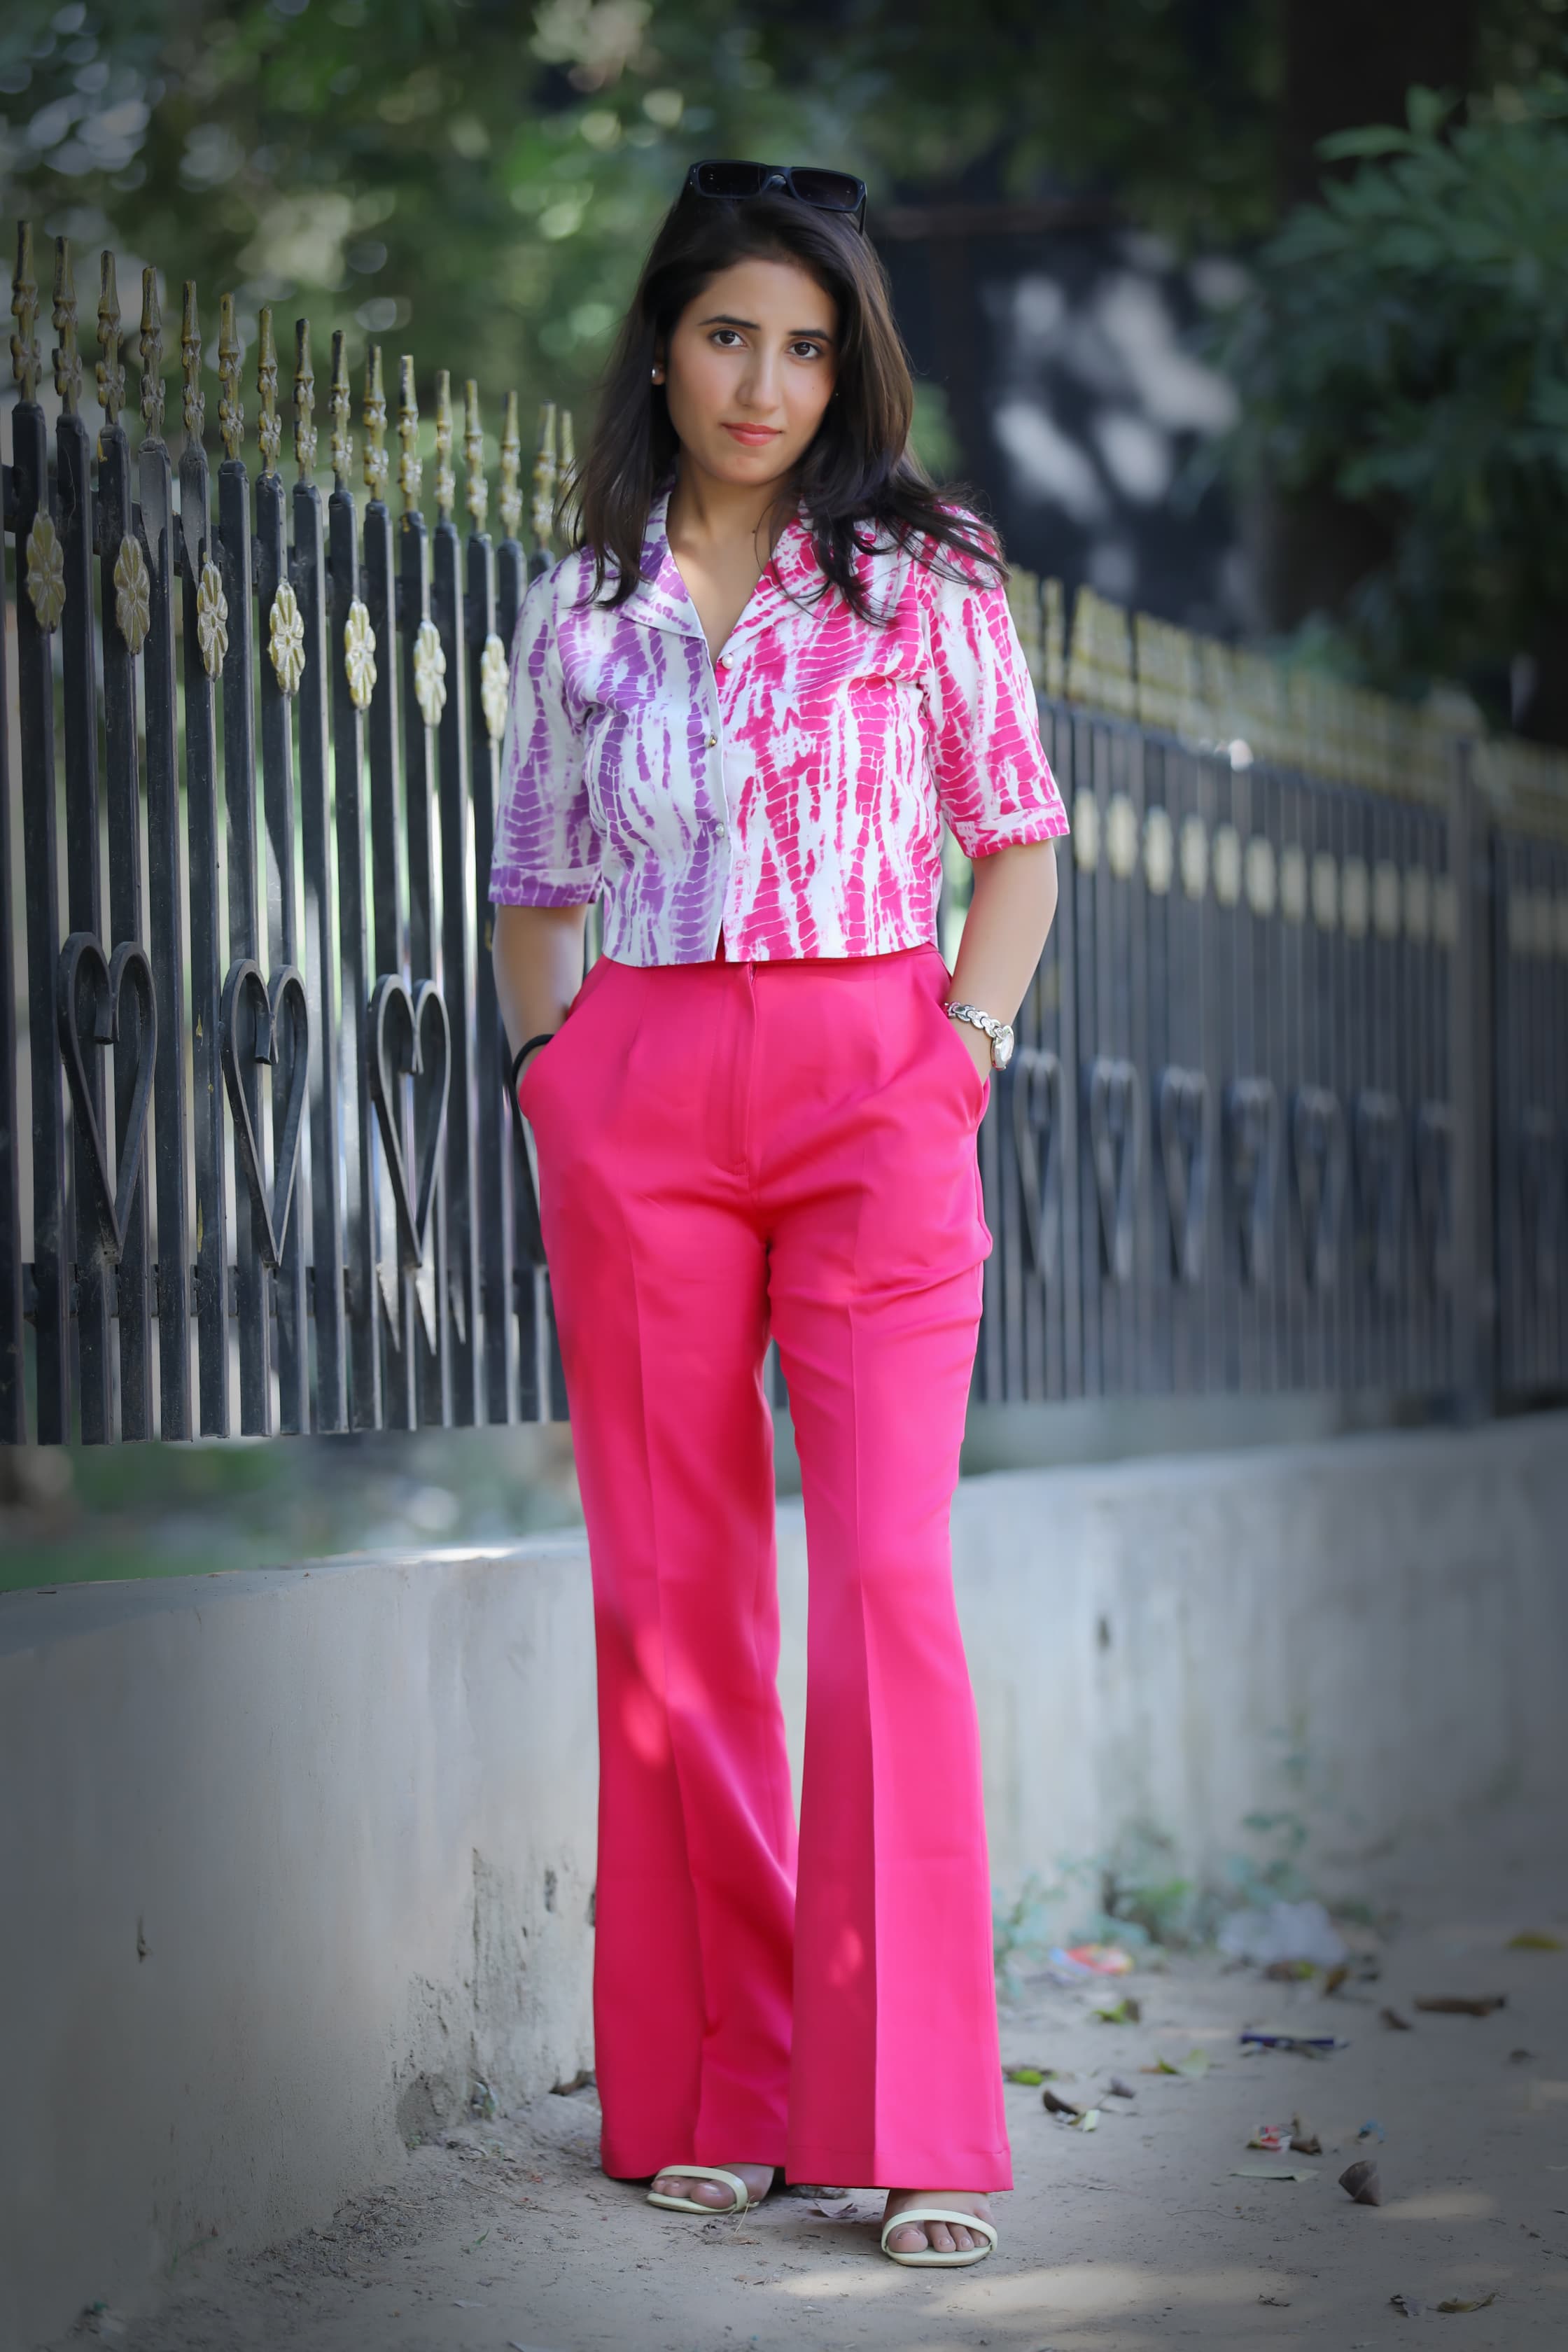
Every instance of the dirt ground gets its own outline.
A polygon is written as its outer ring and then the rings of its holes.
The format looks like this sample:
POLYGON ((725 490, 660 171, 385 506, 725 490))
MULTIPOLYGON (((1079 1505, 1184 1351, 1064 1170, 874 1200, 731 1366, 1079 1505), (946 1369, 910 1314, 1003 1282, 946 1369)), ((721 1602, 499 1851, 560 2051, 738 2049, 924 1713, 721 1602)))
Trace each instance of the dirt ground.
POLYGON ((1047 2114, 1039 2086, 1009 2086, 1016 2188, 996 2200, 1001 2250, 970 2272, 903 2273, 878 2253, 876 2191, 856 2190, 847 2207, 805 2190, 776 2195, 753 2215, 706 2222, 649 2210, 638 2187, 605 2181, 596 2168, 597 2106, 592 2089, 551 2096, 415 2151, 400 2181, 355 2199, 296 2240, 246 2259, 213 2247, 155 2317, 87 2323, 130 2352, 224 2352, 249 2345, 333 2352, 834 2352, 861 2346, 893 2352, 1143 2352, 1171 2344, 1382 2352, 1426 2331, 1459 2352, 1511 2352, 1568 2344, 1568 1950, 1508 1948, 1520 1929, 1568 1936, 1568 1884, 1539 1866, 1524 1868, 1491 1850, 1477 1868, 1404 1906, 1404 1923, 1381 1943, 1377 1979, 1348 1984, 1335 1996, 1193 1956, 1121 1981, 1142 2004, 1138 2024, 1104 2024, 1091 2011, 1107 1995, 1037 1981, 1003 2010, 1004 2062, 1051 2067, 1057 2095, 1100 2107, 1092 2134, 1047 2114), (1237 2034, 1255 2024, 1343 2039, 1332 2055, 1243 2054, 1237 2034), (1321 2156, 1249 2150, 1255 2127, 1300 2118, 1321 2137, 1321 2156), (1484 2018, 1419 2011, 1417 1997, 1503 1993, 1507 2003, 1484 2018), (1380 2166, 1382 2206, 1352 2204, 1336 2177, 1363 2155, 1380 2166), (1198 2052, 1207 2066, 1177 2075, 1148 2071, 1198 2052), (1300 2168, 1301 2180, 1246 2177, 1268 2166, 1300 2168), (1410 2021, 1405 2032, 1381 2021, 1385 2006, 1410 2021), (1414 2317, 1394 2306, 1396 2294, 1426 2303, 1414 2317))

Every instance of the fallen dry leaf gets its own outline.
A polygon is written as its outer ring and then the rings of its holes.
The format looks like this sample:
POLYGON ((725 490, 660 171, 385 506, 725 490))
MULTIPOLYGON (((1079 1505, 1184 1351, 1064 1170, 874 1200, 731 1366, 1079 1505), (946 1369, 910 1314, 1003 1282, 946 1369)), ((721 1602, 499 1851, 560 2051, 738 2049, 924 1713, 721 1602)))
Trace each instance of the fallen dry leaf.
POLYGON ((1416 1997, 1413 2005, 1418 2011, 1434 2013, 1468 2015, 1483 2018, 1506 2005, 1506 1994, 1487 1996, 1446 1996, 1416 1997))
POLYGON ((1415 2030, 1402 2015, 1391 2007, 1384 2007, 1380 2012, 1380 2018, 1383 2024, 1389 2029, 1403 2032, 1410 2032, 1415 2030))
POLYGON ((1438 2303, 1435 2307, 1439 2313, 1451 2314, 1470 2313, 1487 2308, 1498 2299, 1495 2291, 1478 2300, 1468 2300, 1458 2298, 1449 2298, 1438 2303))

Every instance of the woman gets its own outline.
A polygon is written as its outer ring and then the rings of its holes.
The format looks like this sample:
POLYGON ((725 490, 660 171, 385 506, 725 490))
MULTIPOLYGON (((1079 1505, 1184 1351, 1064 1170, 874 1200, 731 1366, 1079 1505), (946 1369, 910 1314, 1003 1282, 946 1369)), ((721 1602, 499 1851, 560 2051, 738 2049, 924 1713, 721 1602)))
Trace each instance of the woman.
POLYGON ((918 2265, 977 2263, 996 2242, 984 2192, 1008 2187, 976 1719, 953 1603, 948 1528, 988 1253, 974 1139, 1055 908, 1055 836, 1066 830, 993 542, 970 515, 936 496, 908 451, 912 387, 881 270, 863 236, 864 188, 846 174, 699 164, 658 234, 620 337, 578 494, 578 549, 529 590, 518 626, 491 889, 498 990, 538 1156, 541 1208, 593 1566, 602 1744, 595 2011, 606 2173, 653 2181, 649 2201, 682 2212, 744 2211, 776 2178, 888 2187, 883 2251, 918 2265), (778 1343, 800 1455, 810 1562, 809 1693, 798 1851, 779 1701, 771 1423, 760 1376, 769 1332, 778 1343), (973 900, 952 979, 933 941, 942 817, 976 864, 973 900), (605 950, 583 979, 585 905, 599 898, 605 950))

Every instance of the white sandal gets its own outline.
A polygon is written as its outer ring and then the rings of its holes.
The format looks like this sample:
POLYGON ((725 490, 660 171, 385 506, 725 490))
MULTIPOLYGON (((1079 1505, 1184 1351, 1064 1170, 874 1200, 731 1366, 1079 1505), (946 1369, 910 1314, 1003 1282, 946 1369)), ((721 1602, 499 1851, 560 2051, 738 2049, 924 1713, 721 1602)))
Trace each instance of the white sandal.
POLYGON ((731 2189, 735 2202, 722 2209, 689 2198, 667 2196, 648 2190, 646 2201, 661 2209, 703 2215, 708 2218, 724 2218, 742 2214, 763 2200, 752 2200, 743 2179, 727 2168, 693 2163, 675 2163, 661 2168, 657 2178, 668 2174, 716 2181, 731 2189))
POLYGON ((884 2221, 881 2235, 881 2250, 893 2263, 910 2267, 949 2267, 970 2266, 985 2259, 998 2243, 998 2232, 993 2225, 977 2215, 952 2209, 919 2207, 900 2211, 884 2221), (921 2226, 936 2221, 982 2232, 989 2242, 983 2246, 964 2251, 941 2252, 930 2246, 917 2251, 895 2252, 888 2246, 888 2238, 894 2230, 909 2225, 921 2226))

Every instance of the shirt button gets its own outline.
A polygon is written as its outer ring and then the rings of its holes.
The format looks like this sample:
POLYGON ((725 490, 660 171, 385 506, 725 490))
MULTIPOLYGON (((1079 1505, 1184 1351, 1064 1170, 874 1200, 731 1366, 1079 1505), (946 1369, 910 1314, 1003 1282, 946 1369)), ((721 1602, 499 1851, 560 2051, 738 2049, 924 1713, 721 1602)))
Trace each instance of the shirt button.
POLYGON ((717 748, 720 739, 716 734, 710 734, 706 738, 708 748, 717 748))

